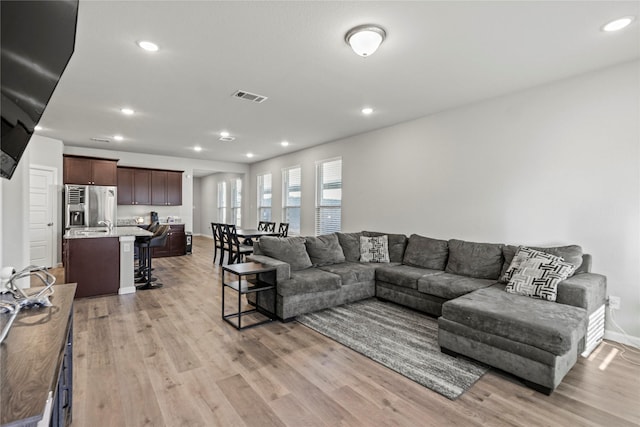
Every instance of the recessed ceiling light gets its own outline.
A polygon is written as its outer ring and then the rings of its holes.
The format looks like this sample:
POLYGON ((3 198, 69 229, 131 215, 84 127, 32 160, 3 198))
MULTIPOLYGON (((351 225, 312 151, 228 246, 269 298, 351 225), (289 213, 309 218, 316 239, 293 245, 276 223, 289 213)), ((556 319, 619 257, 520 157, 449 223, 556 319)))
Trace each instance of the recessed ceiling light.
POLYGON ((38 125, 37 124, 34 128, 35 131, 39 131, 43 130, 42 126, 38 125))
POLYGON ((202 151, 202 147, 199 146, 195 146, 194 149, 194 151, 198 152, 202 151))
POLYGON ((250 158, 254 157, 254 154, 252 153, 248 153, 247 152, 246 157, 250 158))
POLYGON ((114 140, 119 141, 123 141, 124 137, 123 139, 123 136, 119 135, 114 135, 114 140))
POLYGON ((626 16, 621 18, 614 20, 608 23, 602 27, 602 30, 606 32, 612 32, 620 30, 628 26, 636 18, 633 16, 626 16))
POLYGON ((285 147, 289 146, 289 142, 287 141, 283 141, 279 144, 281 144, 281 146, 285 147))
POLYGON ((373 110, 373 109, 369 107, 366 107, 361 110, 362 114, 367 115, 372 114, 373 110))
POLYGON ((121 108, 121 112, 126 115, 132 115, 136 112, 133 109, 129 108, 121 108))
POLYGON ((136 43, 139 47, 147 51, 152 52, 158 51, 159 49, 158 45, 152 42, 146 41, 140 41, 136 43))
POLYGON ((221 131, 220 134, 221 137, 229 137, 230 135, 231 134, 227 131, 221 131))

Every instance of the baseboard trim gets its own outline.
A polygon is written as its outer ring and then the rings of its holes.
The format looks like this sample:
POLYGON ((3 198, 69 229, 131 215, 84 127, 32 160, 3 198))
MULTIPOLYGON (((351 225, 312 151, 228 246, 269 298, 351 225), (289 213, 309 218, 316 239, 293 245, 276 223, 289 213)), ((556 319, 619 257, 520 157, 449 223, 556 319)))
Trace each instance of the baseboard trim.
POLYGON ((629 336, 615 331, 605 330, 604 338, 608 340, 638 348, 640 348, 640 337, 629 336))

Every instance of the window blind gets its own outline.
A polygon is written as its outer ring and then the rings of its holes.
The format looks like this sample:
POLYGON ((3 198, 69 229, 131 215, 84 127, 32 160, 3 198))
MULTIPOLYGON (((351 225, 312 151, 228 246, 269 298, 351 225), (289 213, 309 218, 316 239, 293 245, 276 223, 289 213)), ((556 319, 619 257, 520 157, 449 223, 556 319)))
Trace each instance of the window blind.
POLYGON ((298 234, 300 233, 301 195, 301 168, 297 166, 292 168, 283 169, 283 222, 289 223, 289 233, 298 234))
POLYGON ((266 174, 258 175, 257 177, 258 199, 257 203, 258 211, 258 221, 271 221, 271 213, 272 191, 272 176, 270 172, 266 174))
POLYGON ((341 213, 342 191, 342 158, 317 162, 316 167, 316 205, 315 234, 318 235, 341 231, 341 213))

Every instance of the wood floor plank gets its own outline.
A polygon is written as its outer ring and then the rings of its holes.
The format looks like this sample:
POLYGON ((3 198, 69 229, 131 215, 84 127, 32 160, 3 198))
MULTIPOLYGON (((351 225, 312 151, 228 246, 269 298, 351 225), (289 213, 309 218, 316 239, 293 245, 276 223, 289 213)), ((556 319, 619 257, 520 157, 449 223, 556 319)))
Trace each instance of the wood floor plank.
MULTIPOLYGON (((194 237, 194 255, 153 260, 156 275, 165 287, 122 296, 109 296, 76 300, 74 305, 75 327, 73 425, 98 427, 152 425, 160 427, 189 426, 368 426, 597 426, 640 425, 640 367, 622 358, 616 344, 605 343, 590 360, 581 358, 552 395, 548 396, 533 391, 508 374, 490 371, 457 400, 452 401, 295 322, 285 323, 275 322, 240 332, 221 320, 221 268, 211 260, 212 239, 194 237), (601 370, 602 361, 615 350, 612 361, 601 370)), ((640 363, 640 356, 627 353, 628 358, 640 363)))
POLYGON ((238 374, 221 380, 220 379, 217 383, 229 401, 246 425, 250 427, 285 427, 285 425, 266 403, 250 386, 241 375, 238 374))

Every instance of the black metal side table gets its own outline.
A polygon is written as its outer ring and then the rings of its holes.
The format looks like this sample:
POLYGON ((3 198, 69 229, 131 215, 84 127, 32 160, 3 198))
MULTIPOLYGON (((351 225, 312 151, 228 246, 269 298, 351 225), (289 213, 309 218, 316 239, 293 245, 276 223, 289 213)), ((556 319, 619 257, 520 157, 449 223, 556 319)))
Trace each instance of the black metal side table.
POLYGON ((276 298, 275 294, 276 288, 276 268, 261 263, 249 262, 247 263, 230 264, 223 267, 222 288, 222 319, 239 330, 256 326, 273 321, 276 317, 275 311, 276 298), (236 313, 225 315, 225 288, 228 287, 236 291, 238 296, 238 309, 236 313), (260 308, 259 299, 261 293, 270 290, 274 293, 272 312, 268 312, 264 309, 260 308), (242 326, 242 316, 248 314, 258 312, 268 317, 266 319, 246 326, 242 326), (242 310, 242 296, 251 293, 256 293, 255 309, 242 310), (226 273, 237 276, 237 281, 226 282, 226 273), (269 279, 274 279, 268 281, 262 280, 258 275, 267 273, 269 279), (230 319, 237 317, 237 324, 230 319))

